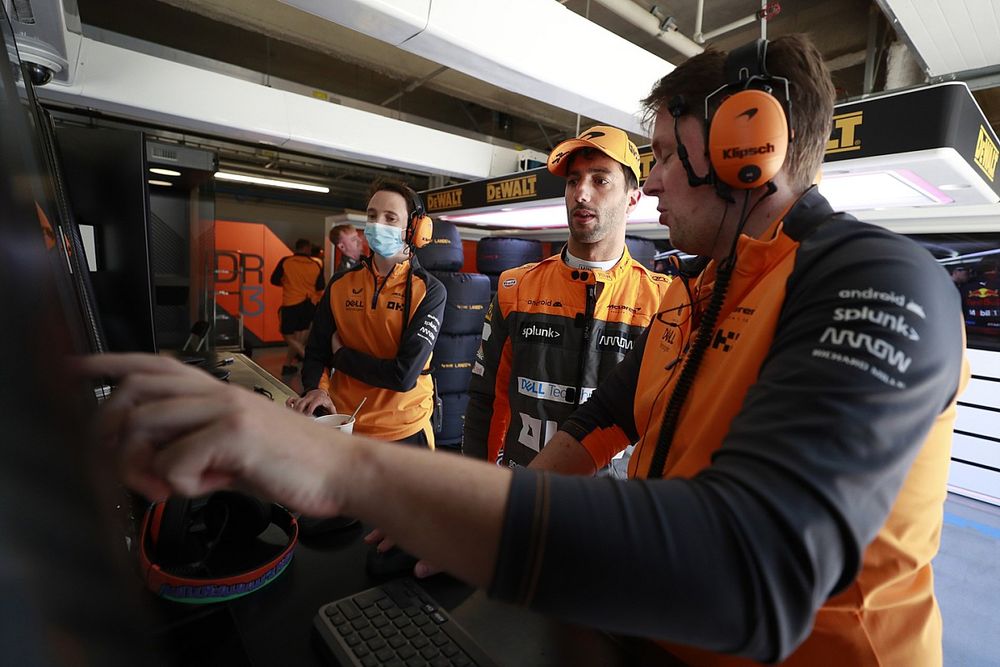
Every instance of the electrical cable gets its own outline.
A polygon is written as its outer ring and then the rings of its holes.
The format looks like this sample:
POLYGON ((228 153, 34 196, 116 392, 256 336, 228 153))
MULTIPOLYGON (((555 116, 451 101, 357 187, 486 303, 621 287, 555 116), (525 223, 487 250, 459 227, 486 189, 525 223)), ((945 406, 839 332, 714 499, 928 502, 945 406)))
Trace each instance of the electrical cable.
MULTIPOLYGON (((752 209, 748 210, 751 191, 747 190, 745 196, 737 227, 728 255, 719 264, 712 296, 699 324, 698 331, 687 360, 684 364, 665 411, 647 477, 649 479, 660 479, 663 475, 663 471, 676 429, 680 412, 693 385, 694 380, 705 352, 710 344, 713 333, 727 293, 730 280, 735 267, 738 241, 752 209)), ((771 195, 776 189, 769 188, 768 193, 757 202, 771 195)))

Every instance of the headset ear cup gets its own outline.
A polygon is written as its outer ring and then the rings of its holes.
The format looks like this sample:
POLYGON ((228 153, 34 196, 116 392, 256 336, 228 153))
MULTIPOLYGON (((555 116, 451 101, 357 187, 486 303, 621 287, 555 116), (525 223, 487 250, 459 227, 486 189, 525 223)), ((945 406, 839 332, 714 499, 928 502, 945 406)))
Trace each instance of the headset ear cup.
POLYGON ((152 560, 165 565, 178 564, 186 562, 189 549, 188 528, 190 522, 189 516, 191 501, 187 498, 177 496, 170 498, 153 509, 154 514, 152 524, 151 542, 153 546, 152 560))
POLYGON ((754 189, 773 179, 783 165, 788 149, 788 121, 781 103, 772 95, 761 90, 751 89, 735 93, 722 102, 712 117, 709 135, 709 156, 713 170, 720 181, 735 189, 754 189))
MULTIPOLYGON (((225 527, 218 526, 222 532, 219 540, 227 543, 248 541, 255 538, 271 524, 271 504, 254 497, 233 492, 216 492, 212 497, 206 512, 206 521, 211 524, 221 519, 225 521, 225 527)), ((214 526, 210 526, 210 533, 218 534, 214 526)))
POLYGON ((430 243, 432 239, 433 225, 431 218, 425 215, 420 215, 415 218, 411 226, 411 244, 415 248, 419 249, 424 247, 430 243))

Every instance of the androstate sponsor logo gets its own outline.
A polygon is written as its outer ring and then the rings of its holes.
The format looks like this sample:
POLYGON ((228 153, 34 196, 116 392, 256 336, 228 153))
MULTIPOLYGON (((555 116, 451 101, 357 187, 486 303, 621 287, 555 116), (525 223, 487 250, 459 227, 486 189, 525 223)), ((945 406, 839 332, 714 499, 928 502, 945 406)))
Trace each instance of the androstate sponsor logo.
MULTIPOLYGON (((517 380, 518 392, 523 395, 538 399, 568 404, 576 404, 576 387, 547 382, 519 376, 517 380)), ((580 403, 587 401, 596 388, 591 387, 585 387, 580 390, 580 403)))
POLYGON ((565 334, 565 326, 556 324, 549 324, 541 322, 527 322, 521 325, 520 334, 521 340, 525 342, 536 343, 562 345, 565 334))

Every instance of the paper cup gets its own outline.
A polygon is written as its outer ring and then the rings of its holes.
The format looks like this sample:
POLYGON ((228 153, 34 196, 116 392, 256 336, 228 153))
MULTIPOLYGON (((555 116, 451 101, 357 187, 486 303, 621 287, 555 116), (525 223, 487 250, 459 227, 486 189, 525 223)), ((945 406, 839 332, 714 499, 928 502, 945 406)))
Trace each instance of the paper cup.
POLYGON ((343 414, 331 414, 315 418, 315 422, 330 427, 336 428, 345 433, 352 433, 355 420, 351 415, 343 414))

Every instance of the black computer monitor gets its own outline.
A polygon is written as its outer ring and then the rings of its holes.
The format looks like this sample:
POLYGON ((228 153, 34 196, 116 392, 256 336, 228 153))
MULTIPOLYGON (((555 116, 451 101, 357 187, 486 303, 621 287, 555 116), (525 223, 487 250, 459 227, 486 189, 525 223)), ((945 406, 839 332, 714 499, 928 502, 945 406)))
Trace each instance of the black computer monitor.
POLYGON ((79 270, 79 249, 61 212, 59 179, 52 171, 52 150, 26 74, 19 60, 10 24, 0 3, 0 318, 0 373, 0 551, 0 662, 7 664, 149 664, 149 639, 138 611, 138 593, 128 566, 123 532, 114 510, 121 498, 108 458, 98 451, 90 432, 95 403, 93 387, 67 373, 68 356, 101 347, 100 324, 87 302, 85 275, 79 270))

